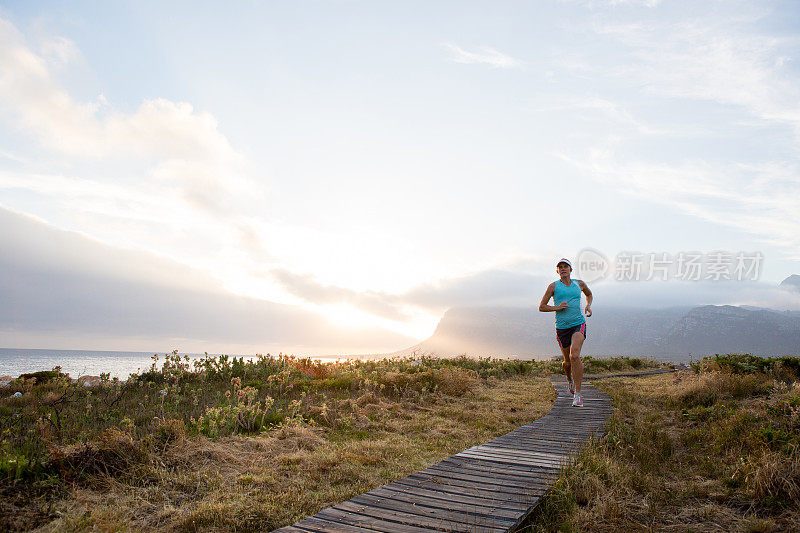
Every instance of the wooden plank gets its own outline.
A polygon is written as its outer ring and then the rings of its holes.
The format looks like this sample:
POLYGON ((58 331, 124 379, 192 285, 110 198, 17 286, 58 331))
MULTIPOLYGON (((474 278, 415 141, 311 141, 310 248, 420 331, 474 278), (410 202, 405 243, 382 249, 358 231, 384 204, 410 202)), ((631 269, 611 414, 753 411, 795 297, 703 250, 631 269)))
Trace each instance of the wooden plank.
POLYGON ((371 496, 388 500, 393 500, 425 506, 488 516, 497 516, 501 518, 512 519, 519 514, 516 510, 512 510, 483 501, 458 501, 452 498, 444 498, 421 493, 416 491, 412 492, 406 491, 395 491, 385 488, 379 488, 364 494, 371 496))
POLYGON ((381 494, 385 494, 391 491, 398 492, 423 498, 438 499, 482 506, 490 506, 494 508, 519 512, 526 507, 521 503, 515 503, 507 501, 495 500, 473 496, 466 495, 462 493, 428 489, 417 486, 402 485, 397 483, 393 483, 374 490, 381 494))
POLYGON ((458 470, 427 470, 424 472, 432 475, 441 476, 445 479, 452 479, 466 481, 478 484, 489 490, 526 490, 533 486, 539 486, 545 484, 550 474, 547 472, 541 472, 525 477, 511 478, 505 477, 500 480, 495 473, 472 469, 462 468, 458 470))
POLYGON ((546 452, 532 452, 520 449, 508 448, 504 446, 496 445, 485 444, 478 446, 472 448, 477 449, 493 448, 500 449, 513 449, 515 453, 529 456, 537 458, 549 459, 557 461, 561 461, 563 458, 563 454, 558 454, 546 452))
POLYGON ((485 473, 496 473, 502 476, 517 476, 521 475, 527 477, 531 475, 537 475, 542 472, 547 470, 541 467, 535 466, 523 466, 493 463, 481 459, 477 459, 464 456, 454 456, 454 457, 443 461, 439 464, 450 464, 457 465, 463 468, 478 470, 485 473))
MULTIPOLYGON (((401 510, 389 509, 363 504, 355 503, 351 500, 332 507, 341 511, 348 511, 355 514, 380 520, 384 522, 396 523, 396 526, 391 526, 395 531, 386 533, 394 533, 398 530, 403 533, 408 532, 405 528, 410 526, 416 529, 446 531, 469 531, 484 525, 486 529, 496 529, 477 520, 468 523, 462 522, 463 518, 459 513, 447 512, 433 513, 426 515, 417 514, 401 510)), ((381 528, 389 527, 382 523, 381 528)), ((401 506, 398 502, 394 506, 401 506)), ((378 531, 385 531, 383 528, 378 531)))
POLYGON ((550 465, 560 466, 567 455, 554 456, 551 454, 545 454, 504 446, 492 445, 494 446, 481 445, 469 449, 465 451, 508 457, 550 465))
POLYGON ((374 529, 368 529, 344 523, 321 519, 317 517, 308 517, 295 525, 306 532, 317 533, 375 533, 374 529))
POLYGON ((335 523, 355 526, 385 533, 430 533, 431 529, 438 530, 438 528, 424 527, 418 527, 413 525, 401 523, 394 520, 387 520, 377 516, 366 514, 356 511, 356 509, 366 508, 362 506, 354 506, 348 502, 344 502, 336 506, 324 509, 318 513, 314 517, 335 523), (346 510, 340 507, 350 507, 346 510))
POLYGON ((523 490, 529 485, 523 480, 512 482, 503 480, 499 480, 489 475, 480 475, 467 473, 456 470, 432 467, 430 467, 420 472, 420 474, 427 474, 447 479, 454 479, 468 481, 483 485, 495 491, 508 491, 514 489, 523 490))
POLYGON ((461 455, 469 453, 474 454, 481 454, 494 456, 509 457, 519 459, 521 463, 542 464, 546 465, 559 464, 566 454, 560 454, 560 457, 555 458, 539 456, 535 455, 536 452, 532 452, 518 448, 512 447, 512 445, 501 446, 496 444, 491 446, 482 445, 470 448, 456 454, 461 455))
POLYGON ((493 462, 514 465, 538 465, 545 469, 558 470, 558 466, 547 463, 520 458, 517 458, 494 454, 489 454, 481 452, 465 451, 458 454, 458 456, 480 458, 493 462))
POLYGON ((485 476, 489 475, 500 480, 527 480, 537 477, 544 469, 540 467, 503 465, 494 464, 483 460, 478 460, 464 456, 455 456, 428 468, 434 468, 447 469, 459 472, 485 476))
POLYGON ((429 481, 443 485, 453 485, 481 490, 488 494, 492 494, 495 499, 506 499, 519 501, 521 491, 517 488, 506 487, 498 485, 488 485, 483 483, 467 480, 459 477, 451 476, 444 476, 439 474, 427 473, 423 471, 411 475, 406 477, 416 480, 429 481))
POLYGON ((349 501, 353 503, 367 505, 371 507, 394 511, 398 511, 426 518, 446 519, 453 522, 471 525, 479 523, 488 524, 502 524, 509 525, 514 522, 516 513, 509 515, 507 511, 489 508, 485 508, 441 500, 408 501, 395 493, 388 497, 382 497, 369 493, 357 496, 349 501))
MULTIPOLYGON (((394 484, 407 485, 413 487, 418 487, 445 492, 451 492, 459 494, 467 494, 473 496, 480 497, 488 500, 506 502, 512 504, 517 504, 525 501, 526 494, 517 491, 513 491, 509 493, 494 491, 485 486, 460 480, 452 480, 415 474, 392 483, 394 484)), ((527 493, 532 494, 545 487, 544 483, 540 486, 535 486, 527 493)))

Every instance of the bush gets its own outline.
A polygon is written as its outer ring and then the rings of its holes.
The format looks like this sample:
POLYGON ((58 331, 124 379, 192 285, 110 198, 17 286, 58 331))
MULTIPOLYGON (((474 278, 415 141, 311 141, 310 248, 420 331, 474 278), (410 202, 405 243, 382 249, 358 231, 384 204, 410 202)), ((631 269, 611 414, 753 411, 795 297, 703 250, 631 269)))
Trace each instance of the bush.
POLYGON ((606 358, 596 358, 591 356, 587 356, 582 358, 585 373, 599 373, 616 372, 628 370, 639 370, 643 368, 651 367, 655 368, 661 366, 661 363, 653 360, 645 359, 639 357, 633 358, 625 356, 617 356, 606 358))
POLYGON ((243 433, 253 433, 261 431, 268 423, 267 416, 274 402, 273 398, 267 396, 263 401, 255 399, 258 391, 251 387, 241 388, 241 380, 236 377, 231 379, 231 388, 224 394, 228 402, 221 406, 209 406, 197 420, 192 419, 192 425, 200 433, 212 438, 243 433))
POLYGON ((117 428, 107 428, 97 438, 87 443, 81 443, 57 452, 54 461, 66 479, 73 479, 84 480, 92 476, 123 476, 130 473, 133 468, 147 462, 149 458, 147 450, 128 433, 117 428))
POLYGON ((36 379, 35 383, 38 385, 44 384, 59 378, 60 377, 66 377, 66 375, 56 370, 50 371, 41 371, 30 373, 20 374, 19 379, 23 380, 27 380, 36 379))
POLYGON ((723 373, 719 370, 698 375, 691 379, 684 378, 684 385, 672 398, 673 403, 679 407, 689 409, 696 407, 710 407, 722 399, 737 399, 765 395, 772 389, 772 382, 767 376, 751 374, 747 375, 723 373))
POLYGON ((301 359, 290 359, 288 364, 290 364, 299 371, 308 376, 315 379, 325 378, 331 375, 330 365, 323 364, 321 361, 313 361, 309 358, 305 358, 301 359))
POLYGON ((751 475, 747 476, 748 487, 756 500, 769 508, 777 510, 784 509, 796 509, 800 504, 800 455, 796 452, 788 456, 777 453, 769 452, 762 455, 755 464, 751 475))
POLYGON ((705 371, 717 371, 734 374, 768 374, 778 378, 790 380, 796 380, 800 375, 800 357, 788 356, 773 358, 768 358, 744 354, 731 353, 722 355, 706 356, 700 361, 700 370, 705 371))
POLYGON ((49 470, 42 457, 38 454, 25 453, 25 450, 16 450, 12 451, 9 447, 7 442, 3 442, 0 448, 0 480, 5 481, 17 481, 23 479, 34 479, 45 473, 49 470))
POLYGON ((157 419, 154 425, 154 444, 162 448, 183 441, 186 434, 186 424, 181 420, 170 418, 172 419, 157 419))
POLYGON ((477 371, 472 370, 468 370, 453 368, 446 368, 434 372, 434 382, 439 391, 452 396, 461 396, 474 390, 480 382, 477 371))

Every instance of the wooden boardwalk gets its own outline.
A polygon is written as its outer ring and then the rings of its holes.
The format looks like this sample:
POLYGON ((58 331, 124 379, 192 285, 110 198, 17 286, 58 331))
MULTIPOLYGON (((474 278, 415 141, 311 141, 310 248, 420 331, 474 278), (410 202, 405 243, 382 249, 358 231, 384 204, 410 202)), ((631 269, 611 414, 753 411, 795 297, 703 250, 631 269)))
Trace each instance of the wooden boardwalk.
POLYGON ((572 396, 568 391, 565 378, 551 378, 558 395, 550 412, 543 417, 484 444, 467 449, 426 469, 326 509, 293 525, 276 530, 281 533, 315 533, 322 532, 345 533, 418 533, 434 531, 457 532, 507 532, 519 525, 532 511, 557 477, 560 469, 589 437, 603 434, 604 424, 612 412, 611 400, 589 384, 583 384, 584 407, 572 408, 572 396))

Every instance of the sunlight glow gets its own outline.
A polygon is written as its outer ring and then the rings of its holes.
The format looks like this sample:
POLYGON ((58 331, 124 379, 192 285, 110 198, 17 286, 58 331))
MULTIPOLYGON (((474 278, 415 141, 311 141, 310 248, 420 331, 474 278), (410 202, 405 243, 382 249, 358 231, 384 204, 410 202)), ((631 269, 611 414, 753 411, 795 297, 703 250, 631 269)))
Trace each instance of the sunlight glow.
POLYGON ((330 322, 339 326, 356 329, 370 327, 379 327, 410 336, 422 340, 432 334, 438 322, 439 317, 426 313, 417 312, 413 314, 410 320, 404 322, 378 317, 360 310, 348 304, 339 303, 323 306, 318 306, 317 310, 323 314, 330 322))

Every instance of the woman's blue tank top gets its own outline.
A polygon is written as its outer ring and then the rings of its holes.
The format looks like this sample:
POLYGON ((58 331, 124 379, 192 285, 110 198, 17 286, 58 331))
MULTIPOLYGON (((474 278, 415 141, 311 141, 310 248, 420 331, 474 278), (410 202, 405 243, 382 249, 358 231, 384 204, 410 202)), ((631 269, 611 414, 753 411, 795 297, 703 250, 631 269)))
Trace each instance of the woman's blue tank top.
POLYGON ((555 311, 556 319, 556 329, 563 329, 573 327, 585 322, 581 309, 581 290, 579 284, 572 278, 570 285, 566 286, 560 279, 555 282, 555 287, 553 299, 556 306, 566 301, 569 307, 560 311, 555 311))

